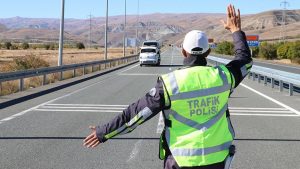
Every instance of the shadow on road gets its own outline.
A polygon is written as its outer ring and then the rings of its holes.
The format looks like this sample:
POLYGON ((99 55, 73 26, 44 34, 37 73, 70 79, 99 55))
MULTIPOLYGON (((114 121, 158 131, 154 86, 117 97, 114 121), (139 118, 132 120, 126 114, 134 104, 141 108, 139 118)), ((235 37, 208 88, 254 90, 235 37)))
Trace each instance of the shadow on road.
MULTIPOLYGON (((81 140, 85 139, 85 137, 0 137, 0 140, 81 140)), ((233 139, 236 141, 262 141, 283 142, 300 142, 300 139, 262 139, 242 138, 233 139)), ((109 140, 159 140, 159 138, 143 137, 123 137, 119 138, 112 138, 109 140)))
MULTIPOLYGON (((85 137, 0 137, 0 140, 81 140, 85 139, 85 137)), ((159 140, 159 138, 145 138, 147 137, 143 138, 144 137, 137 138, 139 137, 135 138, 129 138, 123 137, 125 138, 112 138, 109 140, 159 140)))
POLYGON ((236 141, 264 141, 268 142, 266 141, 279 142, 300 142, 300 139, 253 139, 249 138, 245 139, 241 138, 233 139, 236 141))

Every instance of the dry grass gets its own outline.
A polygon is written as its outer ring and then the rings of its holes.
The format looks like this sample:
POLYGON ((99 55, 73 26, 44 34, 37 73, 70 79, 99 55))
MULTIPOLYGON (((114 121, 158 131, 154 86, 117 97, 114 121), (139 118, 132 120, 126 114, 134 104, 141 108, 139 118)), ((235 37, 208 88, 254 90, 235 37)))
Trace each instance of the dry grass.
MULTIPOLYGON (((40 58, 46 61, 51 65, 49 66, 56 66, 58 61, 58 51, 56 50, 46 50, 40 49, 32 50, 34 49, 30 49, 28 50, 0 50, 0 72, 5 72, 10 71, 4 66, 13 61, 14 58, 23 57, 27 55, 32 55, 40 58)), ((103 60, 104 58, 104 50, 102 49, 87 49, 83 50, 73 49, 64 49, 63 62, 63 64, 71 64, 88 62, 92 61, 103 60)), ((108 49, 108 59, 123 57, 123 49, 121 48, 112 48, 108 49)), ((135 50, 133 49, 127 49, 126 55, 132 55, 135 50)))
MULTIPOLYGON (((0 72, 11 72, 9 64, 13 63, 13 59, 24 57, 29 55, 33 56, 38 57, 48 62, 52 66, 57 66, 58 50, 49 50, 0 50, 0 72)), ((88 49, 84 50, 70 49, 65 49, 63 59, 64 64, 70 64, 81 63, 100 60, 104 60, 104 53, 103 49, 88 49)), ((15 80, 16 81, 11 81, 0 83, 0 96, 15 93, 19 91, 18 84, 19 86, 19 81, 15 80)), ((43 81, 43 77, 33 77, 24 79, 24 90, 37 87, 42 85, 43 81)), ((108 50, 108 59, 123 57, 123 49, 117 48, 112 48, 108 50)), ((46 84, 54 83, 59 80, 60 75, 61 74, 57 73, 47 75, 47 79, 46 84)), ((73 77, 73 71, 67 71, 63 73, 63 79, 68 79, 73 77)), ((75 71, 75 76, 79 76, 83 75, 83 69, 79 69, 75 71)), ((132 55, 135 50, 131 49, 127 49, 126 55, 132 55)), ((94 72, 100 69, 104 69, 104 65, 103 64, 101 68, 94 66, 94 72)), ((85 73, 92 73, 92 68, 87 68, 85 73)), ((112 66, 118 66, 115 62, 112 66)))

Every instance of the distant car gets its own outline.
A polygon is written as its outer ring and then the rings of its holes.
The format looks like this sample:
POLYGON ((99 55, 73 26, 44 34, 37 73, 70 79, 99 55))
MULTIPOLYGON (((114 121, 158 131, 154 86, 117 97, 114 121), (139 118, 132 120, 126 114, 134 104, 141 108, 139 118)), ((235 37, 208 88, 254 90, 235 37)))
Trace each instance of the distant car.
POLYGON ((155 65, 159 66, 160 64, 160 59, 161 61, 159 50, 157 47, 145 46, 147 47, 141 47, 139 60, 140 62, 140 66, 145 65, 155 65))

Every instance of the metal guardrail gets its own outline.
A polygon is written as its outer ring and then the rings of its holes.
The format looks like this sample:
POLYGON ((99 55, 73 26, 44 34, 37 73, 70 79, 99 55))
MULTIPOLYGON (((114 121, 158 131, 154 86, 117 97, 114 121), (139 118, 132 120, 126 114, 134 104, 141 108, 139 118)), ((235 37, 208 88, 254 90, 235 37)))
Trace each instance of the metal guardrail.
MULTIPOLYGON (((288 89, 289 89, 289 95, 291 96, 293 95, 293 91, 295 91, 299 92, 300 82, 300 74, 291 73, 283 71, 273 69, 260 66, 253 65, 251 70, 248 76, 248 78, 252 78, 254 80, 258 79, 258 83, 260 83, 262 79, 263 80, 265 85, 267 85, 269 81, 271 83, 271 87, 274 88, 275 84, 277 83, 279 87, 279 91, 282 92, 285 84, 288 89)), ((230 62, 231 60, 216 57, 212 56, 208 56, 209 63, 217 65, 221 63, 222 64, 226 64, 230 62)))
POLYGON ((12 72, 4 73, 0 73, 0 86, 2 82, 3 82, 15 80, 19 80, 19 91, 23 91, 24 89, 24 79, 27 78, 38 76, 43 76, 42 85, 46 85, 47 83, 47 75, 49 74, 56 73, 60 73, 60 75, 59 80, 63 80, 63 72, 73 70, 73 74, 72 78, 76 76, 76 69, 83 69, 83 75, 87 74, 86 73, 86 68, 91 67, 92 67, 92 72, 94 72, 94 68, 95 66, 99 66, 99 70, 101 70, 101 65, 106 65, 103 67, 111 67, 113 63, 117 63, 118 65, 123 63, 127 63, 133 61, 138 60, 138 55, 134 55, 132 56, 125 57, 119 58, 100 61, 96 61, 83 63, 67 65, 53 67, 41 68, 32 70, 28 70, 12 72))

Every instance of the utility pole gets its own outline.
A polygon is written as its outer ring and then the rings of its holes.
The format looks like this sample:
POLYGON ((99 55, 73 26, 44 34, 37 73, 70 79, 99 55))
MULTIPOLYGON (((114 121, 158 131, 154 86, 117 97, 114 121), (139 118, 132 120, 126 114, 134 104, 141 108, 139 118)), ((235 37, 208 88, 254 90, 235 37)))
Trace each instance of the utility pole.
POLYGON ((64 42, 63 44, 64 38, 64 12, 65 4, 65 0, 61 0, 61 16, 60 29, 60 33, 59 48, 58 66, 62 66, 63 64, 63 46, 64 42))
POLYGON ((91 41, 92 37, 91 39, 92 35, 91 37, 92 27, 92 15, 90 15, 92 14, 88 15, 89 19, 89 48, 91 48, 92 40, 91 41))
POLYGON ((138 39, 139 31, 138 33, 139 23, 139 9, 140 3, 139 5, 139 0, 138 0, 137 7, 137 16, 136 31, 136 54, 138 54, 138 48, 139 44, 138 46, 139 42, 138 39))
POLYGON ((124 3, 125 7, 124 20, 124 28, 123 43, 123 57, 127 56, 126 55, 126 20, 127 18, 126 17, 127 13, 126 15, 127 11, 127 5, 126 0, 124 0, 125 4, 124 3))
POLYGON ((281 31, 281 36, 283 37, 281 37, 283 41, 284 42, 285 42, 285 38, 286 24, 286 10, 288 5, 289 7, 289 2, 288 2, 285 0, 281 2, 280 5, 281 6, 283 6, 282 15, 281 31))
MULTIPOLYGON (((106 17, 105 32, 105 60, 107 60, 107 43, 108 39, 107 35, 108 31, 108 0, 106 0, 106 17)), ((105 67, 106 69, 106 65, 105 63, 105 67)))

